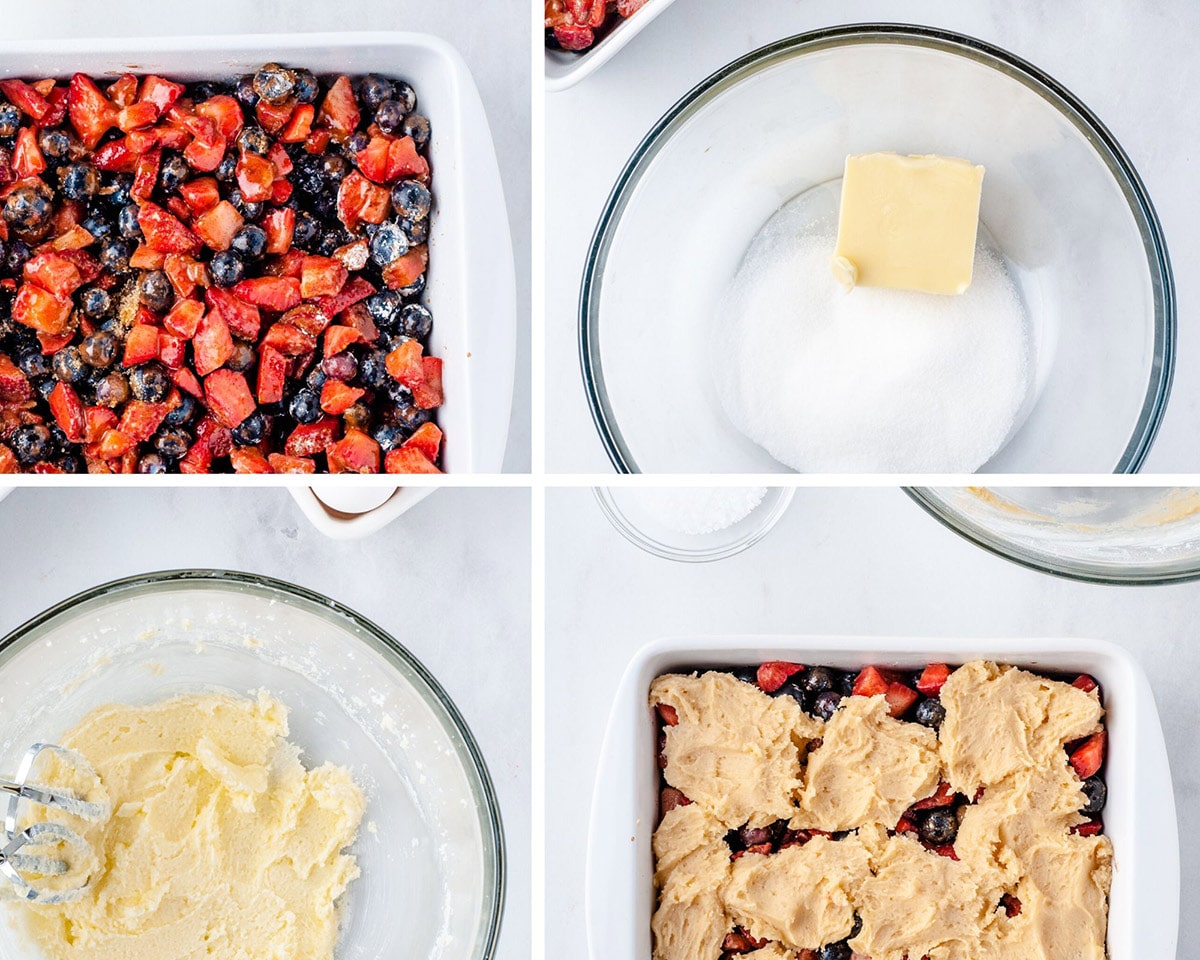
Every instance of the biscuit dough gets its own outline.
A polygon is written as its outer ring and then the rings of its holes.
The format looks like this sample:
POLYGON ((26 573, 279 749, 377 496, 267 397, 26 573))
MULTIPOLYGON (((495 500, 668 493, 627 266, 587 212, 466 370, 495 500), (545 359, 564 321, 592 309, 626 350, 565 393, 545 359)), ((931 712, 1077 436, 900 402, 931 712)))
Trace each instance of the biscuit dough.
POLYGON ((650 704, 665 703, 675 708, 680 723, 666 728, 666 780, 692 800, 701 804, 728 827, 763 826, 793 813, 792 795, 801 785, 801 748, 821 734, 822 722, 804 713, 791 696, 772 697, 726 673, 713 671, 699 676, 669 675, 656 678, 651 689, 650 704))
POLYGON ((179 697, 149 706, 107 706, 92 712, 60 741, 85 756, 98 772, 115 811, 108 822, 87 828, 84 836, 98 853, 102 865, 81 900, 61 905, 29 907, 26 930, 48 960, 332 960, 338 934, 337 900, 359 872, 354 857, 342 852, 354 839, 364 810, 364 797, 346 770, 329 764, 306 771, 298 748, 287 742, 287 709, 262 692, 254 700, 216 694, 179 697))
POLYGON ((732 926, 720 895, 730 872, 729 848, 724 841, 726 830, 718 820, 697 803, 669 810, 654 835, 653 843, 657 867, 655 879, 660 891, 659 906, 652 919, 652 928, 657 948, 669 956, 699 960, 720 960, 723 938, 732 926))

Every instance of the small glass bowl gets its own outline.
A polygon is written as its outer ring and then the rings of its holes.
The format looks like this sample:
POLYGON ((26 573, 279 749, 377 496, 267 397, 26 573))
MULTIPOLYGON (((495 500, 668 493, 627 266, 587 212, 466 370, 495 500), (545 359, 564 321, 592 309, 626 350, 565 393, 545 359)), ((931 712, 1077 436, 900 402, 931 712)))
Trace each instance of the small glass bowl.
POLYGON ((654 556, 675 561, 699 563, 724 559, 740 553, 761 540, 776 525, 787 509, 794 494, 793 487, 768 487, 764 498, 748 515, 724 529, 702 534, 685 534, 665 525, 637 501, 644 488, 620 487, 616 488, 594 488, 593 492, 602 511, 618 532, 632 543, 654 556))

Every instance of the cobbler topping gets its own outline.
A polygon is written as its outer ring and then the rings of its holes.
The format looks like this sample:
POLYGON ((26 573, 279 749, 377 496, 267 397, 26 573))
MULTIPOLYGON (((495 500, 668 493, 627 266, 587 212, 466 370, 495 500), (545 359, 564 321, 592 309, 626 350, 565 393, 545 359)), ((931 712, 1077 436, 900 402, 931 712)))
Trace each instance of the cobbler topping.
POLYGON ((1103 711, 1096 682, 1086 675, 1070 683, 991 663, 973 662, 955 670, 933 663, 917 677, 872 666, 853 676, 826 668, 774 662, 748 670, 658 677, 650 697, 662 720, 663 818, 654 838, 659 906, 653 920, 656 960, 727 960, 734 956, 760 956, 766 960, 913 960, 1104 960, 1113 851, 1098 816, 1105 800, 1103 711))

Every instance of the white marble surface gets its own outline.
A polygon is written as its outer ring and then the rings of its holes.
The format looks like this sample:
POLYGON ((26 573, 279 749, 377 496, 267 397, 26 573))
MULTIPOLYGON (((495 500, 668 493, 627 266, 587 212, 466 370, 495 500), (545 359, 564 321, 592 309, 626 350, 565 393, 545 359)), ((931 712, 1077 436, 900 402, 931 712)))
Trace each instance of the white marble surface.
POLYGON ((334 541, 317 532, 283 489, 175 489, 171 490, 17 489, 0 507, 0 583, 5 584, 0 605, 0 635, 78 591, 120 577, 170 568, 224 567, 271 576, 322 592, 395 633, 446 689, 475 734, 496 786, 506 831, 509 872, 508 901, 496 960, 527 960, 530 954, 530 497, 526 489, 448 489, 438 491, 379 533, 360 541, 334 541))
POLYGON ((779 525, 763 541, 733 559, 695 566, 654 558, 620 537, 600 512, 589 489, 558 490, 547 492, 547 806, 550 828, 547 862, 547 956, 577 956, 584 924, 583 889, 587 828, 597 756, 617 684, 634 651, 662 636, 739 634, 888 635, 923 637, 1072 637, 1109 639, 1132 650, 1146 669, 1160 708, 1173 772, 1179 820, 1183 882, 1179 958, 1200 956, 1200 915, 1192 908, 1200 894, 1200 755, 1195 734, 1196 677, 1200 670, 1195 624, 1200 621, 1200 583, 1161 587, 1112 587, 1078 584, 1031 572, 982 551, 942 527, 896 489, 800 489, 779 525))
POLYGON ((527 472, 530 468, 530 209, 531 205, 529 19, 523 0, 491 0, 485 3, 411 0, 210 0, 202 5, 176 0, 145 3, 134 0, 109 0, 103 3, 63 0, 49 4, 0 3, 5 41, 52 36, 71 37, 191 35, 380 30, 403 30, 433 34, 451 43, 463 56, 479 89, 495 142, 512 231, 517 283, 517 360, 512 415, 504 466, 505 472, 527 472))
POLYGON ((1200 417, 1200 338, 1190 321, 1200 289, 1200 233, 1195 216, 1195 144, 1200 136, 1200 112, 1186 107, 1200 92, 1200 62, 1194 52, 1200 30, 1200 6, 1192 0, 1110 0, 1101 6, 1086 0, 972 0, 696 0, 677 0, 610 62, 569 91, 547 95, 546 396, 555 414, 547 419, 547 468, 557 472, 603 472, 611 469, 589 417, 576 354, 576 301, 587 245, 608 194, 625 161, 656 120, 691 87, 728 62, 772 40, 832 24, 877 21, 925 24, 967 33, 1006 48, 1046 70, 1088 104, 1121 142, 1144 180, 1162 220, 1176 274, 1180 327, 1174 391, 1161 432, 1144 469, 1153 472, 1198 472, 1200 459, 1194 437, 1200 417))

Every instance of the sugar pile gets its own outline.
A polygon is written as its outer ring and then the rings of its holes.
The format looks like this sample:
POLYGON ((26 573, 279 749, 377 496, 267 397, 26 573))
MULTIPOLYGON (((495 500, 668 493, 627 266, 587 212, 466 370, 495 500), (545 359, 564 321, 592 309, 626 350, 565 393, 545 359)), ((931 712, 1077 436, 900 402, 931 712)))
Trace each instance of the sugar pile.
POLYGON ((974 472, 1006 442, 1029 388, 1030 337, 1023 305, 1000 257, 982 247, 977 249, 972 286, 963 296, 943 296, 860 286, 847 294, 831 277, 829 260, 836 238, 828 223, 815 228, 797 204, 783 208, 757 236, 717 313, 714 342, 714 375, 723 407, 734 426, 785 465, 804 472, 974 472))
POLYGON ((767 491, 765 487, 745 488, 644 488, 636 491, 639 507, 666 527, 677 533, 692 536, 698 536, 726 529, 747 517, 765 498, 767 491))

